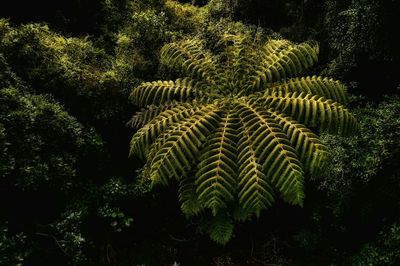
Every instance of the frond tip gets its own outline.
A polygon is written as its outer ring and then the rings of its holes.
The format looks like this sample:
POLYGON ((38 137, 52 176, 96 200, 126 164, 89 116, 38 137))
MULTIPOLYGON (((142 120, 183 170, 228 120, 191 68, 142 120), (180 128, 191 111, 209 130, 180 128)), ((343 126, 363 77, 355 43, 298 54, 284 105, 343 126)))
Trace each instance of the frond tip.
POLYGON ((257 100, 263 106, 267 108, 272 108, 289 116, 295 119, 299 122, 305 125, 318 126, 322 131, 326 131, 331 133, 350 134, 358 129, 358 125, 353 115, 342 105, 330 99, 327 99, 318 95, 308 94, 304 92, 290 92, 286 93, 282 92, 269 92, 267 91, 264 96, 257 100))
POLYGON ((175 66, 180 68, 186 73, 191 76, 195 77, 199 77, 208 83, 213 84, 217 67, 215 60, 211 53, 203 49, 203 42, 198 39, 187 39, 179 42, 171 43, 164 46, 161 50, 161 62, 166 65, 171 66, 175 66))
POLYGON ((185 78, 187 79, 178 79, 175 81, 158 81, 142 83, 142 84, 134 89, 129 97, 132 99, 133 103, 139 106, 144 106, 158 104, 163 104, 170 103, 173 101, 185 101, 194 100, 196 93, 196 85, 193 80, 185 78))
POLYGON ((318 60, 319 47, 317 43, 313 42, 307 42, 299 44, 294 44, 285 40, 270 40, 265 46, 261 48, 262 57, 257 67, 254 72, 253 79, 253 86, 256 90, 263 88, 266 84, 279 81, 286 78, 292 78, 312 67, 318 60))
POLYGON ((233 233, 233 229, 234 227, 232 223, 227 217, 221 215, 212 218, 211 221, 209 228, 209 232, 210 238, 214 241, 219 244, 224 245, 231 239, 233 233))
POLYGON ((330 99, 342 104, 346 104, 348 100, 347 98, 345 86, 338 81, 328 78, 324 78, 315 76, 309 77, 286 79, 282 81, 275 84, 267 88, 273 91, 291 92, 295 92, 299 93, 304 92, 308 94, 317 95, 330 99))

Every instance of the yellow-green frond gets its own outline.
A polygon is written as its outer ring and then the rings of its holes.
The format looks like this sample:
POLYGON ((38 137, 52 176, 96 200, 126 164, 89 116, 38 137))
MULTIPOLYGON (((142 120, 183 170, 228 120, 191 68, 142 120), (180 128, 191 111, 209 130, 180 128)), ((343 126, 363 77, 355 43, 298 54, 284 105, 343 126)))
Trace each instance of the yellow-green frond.
POLYGON ((343 104, 347 103, 348 99, 346 93, 346 89, 344 85, 340 82, 330 78, 315 76, 310 77, 306 77, 289 79, 281 81, 271 85, 267 90, 274 91, 291 92, 295 92, 299 93, 304 92, 310 94, 321 96, 335 101, 343 104))
POLYGON ((322 130, 335 133, 348 134, 352 133, 358 129, 358 125, 353 115, 342 105, 330 99, 315 95, 303 93, 291 92, 287 93, 281 92, 274 92, 258 100, 264 107, 272 108, 278 111, 283 112, 305 125, 317 126, 322 130))
POLYGON ((282 128, 282 132, 284 132, 289 140, 291 145, 296 151, 299 158, 302 163, 304 169, 308 172, 313 174, 317 173, 324 168, 327 157, 327 147, 319 140, 318 136, 313 133, 307 128, 293 119, 277 112, 270 112, 271 116, 279 123, 282 128))
POLYGON ((289 45, 287 41, 283 41, 283 43, 277 42, 279 43, 274 42, 273 48, 269 48, 268 43, 264 51, 264 55, 253 75, 253 82, 252 86, 256 90, 263 88, 266 84, 279 81, 283 79, 294 77, 308 69, 316 63, 318 59, 318 55, 319 51, 318 44, 311 42, 307 42, 295 45, 294 43, 289 45))
POLYGON ((192 177, 188 176, 181 179, 179 183, 179 200, 181 203, 181 209, 184 214, 189 217, 192 216, 197 215, 201 212, 204 207, 203 206, 200 202, 197 195, 196 190, 195 179, 192 177))
POLYGON ((277 54, 281 51, 284 50, 293 45, 290 41, 283 39, 269 39, 262 48, 263 56, 266 57, 273 54, 277 54))
POLYGON ((249 131, 249 138, 255 154, 261 165, 261 170, 273 187, 278 190, 286 201, 293 204, 302 204, 304 196, 303 188, 304 176, 300 161, 298 159, 296 152, 290 144, 280 125, 276 123, 274 119, 265 109, 246 102, 240 104, 240 115, 248 133, 249 131))
POLYGON ((223 39, 225 43, 229 43, 231 44, 226 46, 226 59, 227 59, 225 72, 227 72, 225 76, 229 76, 229 82, 233 84, 237 87, 236 90, 238 91, 244 89, 244 86, 248 86, 248 79, 256 66, 259 58, 257 51, 259 47, 257 43, 254 39, 250 34, 245 34, 243 35, 225 35, 223 39))
POLYGON ((190 101, 194 99, 200 92, 196 89, 196 83, 192 80, 188 78, 183 79, 178 79, 175 81, 162 81, 146 82, 133 89, 130 98, 134 104, 140 106, 144 106, 158 104, 163 104, 170 103, 174 101, 190 101))
POLYGON ((233 110, 229 110, 224 116, 216 129, 209 138, 205 145, 205 147, 201 152, 200 162, 198 165, 198 170, 196 174, 196 182, 199 199, 205 207, 211 209, 214 215, 221 209, 226 208, 227 203, 234 200, 236 195, 237 181, 237 139, 237 120, 233 110))
POLYGON ((188 39, 178 42, 176 42, 165 45, 161 50, 161 62, 166 65, 171 66, 179 67, 185 72, 192 77, 199 77, 210 84, 214 84, 215 82, 217 68, 215 60, 211 53, 205 50, 203 46, 203 42, 198 39, 188 39))
POLYGON ((152 105, 148 106, 147 109, 143 109, 135 114, 131 118, 126 125, 133 128, 140 128, 144 126, 158 116, 162 112, 178 106, 182 104, 178 102, 172 102, 172 103, 161 105, 162 106, 152 105))
POLYGON ((260 211, 272 205, 274 201, 274 191, 271 183, 263 172, 262 166, 262 162, 255 149, 257 148, 251 137, 252 133, 249 127, 248 117, 241 112, 242 110, 238 109, 237 111, 241 121, 241 125, 239 129, 238 151, 239 151, 238 157, 239 169, 239 191, 238 195, 239 199, 239 203, 243 209, 249 212, 253 212, 259 215, 260 211))
POLYGON ((167 184, 169 179, 174 176, 178 180, 187 174, 199 153, 199 148, 217 125, 220 119, 217 106, 211 104, 206 106, 208 107, 197 111, 195 115, 171 127, 160 137, 163 141, 158 145, 151 148, 156 150, 153 158, 151 158, 151 162, 150 177, 155 184, 167 184))
POLYGON ((169 127, 175 123, 183 120, 189 117, 195 113, 197 109, 195 106, 188 104, 182 104, 177 106, 173 107, 162 112, 156 117, 143 127, 136 132, 133 136, 130 143, 131 147, 130 151, 130 155, 135 155, 142 159, 145 158, 150 146, 159 135, 163 132, 169 127))

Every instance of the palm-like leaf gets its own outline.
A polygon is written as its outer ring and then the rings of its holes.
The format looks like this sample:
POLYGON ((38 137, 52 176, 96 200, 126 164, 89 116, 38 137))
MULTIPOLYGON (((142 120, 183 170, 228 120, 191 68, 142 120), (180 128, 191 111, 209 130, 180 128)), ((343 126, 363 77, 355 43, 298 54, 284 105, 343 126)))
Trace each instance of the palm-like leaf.
POLYGON ((237 173, 237 149, 236 145, 237 131, 237 121, 233 109, 224 114, 223 118, 216 129, 209 138, 204 148, 201 153, 200 161, 196 175, 197 191, 199 199, 206 208, 210 208, 215 215, 218 213, 219 209, 226 208, 226 203, 235 200, 237 173))
POLYGON ((196 85, 194 81, 190 79, 186 78, 184 79, 179 79, 175 81, 162 81, 148 82, 144 83, 137 87, 131 95, 131 99, 136 105, 143 106, 154 104, 164 104, 173 102, 175 100, 183 102, 189 100, 196 98, 196 85))
POLYGON ((175 81, 160 81, 143 83, 132 91, 131 98, 136 105, 149 108, 132 117, 131 124, 140 127, 131 140, 131 153, 147 160, 145 167, 144 178, 149 178, 153 185, 166 184, 173 178, 180 182, 179 198, 182 204, 182 211, 188 216, 209 210, 213 217, 225 217, 222 222, 213 224, 210 234, 215 241, 223 243, 229 240, 232 228, 229 216, 242 219, 261 212, 273 204, 276 195, 280 195, 288 203, 302 205, 304 197, 304 178, 306 173, 317 174, 323 167, 328 150, 307 126, 333 132, 348 134, 357 129, 357 123, 344 105, 347 101, 345 87, 338 81, 317 76, 297 78, 298 74, 306 71, 317 62, 318 44, 311 43, 294 44, 286 40, 271 40, 264 44, 245 35, 230 35, 225 38, 226 48, 222 55, 216 56, 204 49, 204 45, 199 39, 187 40, 166 45, 161 52, 162 63, 179 68, 190 78, 179 79, 175 81))

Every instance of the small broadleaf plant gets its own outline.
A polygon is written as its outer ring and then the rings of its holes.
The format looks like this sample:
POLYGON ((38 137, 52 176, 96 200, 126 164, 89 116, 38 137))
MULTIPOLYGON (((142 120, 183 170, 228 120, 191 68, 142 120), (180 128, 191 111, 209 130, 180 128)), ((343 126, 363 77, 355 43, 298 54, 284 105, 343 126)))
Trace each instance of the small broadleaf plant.
POLYGON ((188 217, 204 213, 210 215, 211 224, 209 228, 210 238, 224 245, 231 237, 233 229, 232 220, 246 220, 271 206, 278 195, 289 204, 302 206, 304 198, 304 178, 306 174, 315 174, 323 170, 327 155, 327 148, 309 128, 326 132, 348 134, 358 129, 355 119, 345 106, 347 100, 345 86, 340 82, 329 78, 317 76, 297 77, 316 64, 319 50, 318 44, 314 42, 295 44, 287 40, 272 39, 262 42, 245 34, 239 35, 226 35, 220 43, 223 51, 216 55, 207 50, 203 41, 196 38, 183 40, 165 45, 161 51, 161 62, 168 66, 177 68, 185 77, 172 81, 161 81, 145 82, 133 89, 130 97, 134 104, 146 108, 132 117, 131 124, 139 128, 132 138, 130 153, 146 161, 140 177, 154 185, 167 185, 174 179, 179 185, 179 198, 182 210, 188 217))

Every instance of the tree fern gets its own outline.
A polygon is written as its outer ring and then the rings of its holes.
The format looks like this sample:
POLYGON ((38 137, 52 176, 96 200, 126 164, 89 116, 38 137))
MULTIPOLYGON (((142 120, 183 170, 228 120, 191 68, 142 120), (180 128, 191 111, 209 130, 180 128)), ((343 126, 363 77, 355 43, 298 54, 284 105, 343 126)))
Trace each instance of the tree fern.
POLYGON ((140 127, 131 140, 131 153, 146 161, 142 178, 151 180, 152 185, 167 185, 172 180, 177 180, 179 187, 179 199, 182 205, 182 211, 188 216, 204 213, 213 217, 209 232, 212 239, 223 244, 230 239, 233 228, 232 219, 243 220, 255 215, 259 216, 261 212, 271 206, 277 195, 290 204, 303 205, 305 174, 316 174, 324 168, 327 149, 319 139, 307 126, 323 131, 349 134, 358 128, 354 118, 344 105, 347 101, 346 90, 343 84, 330 78, 314 76, 296 77, 312 67, 317 62, 318 46, 315 42, 296 44, 286 40, 270 40, 264 43, 245 34, 237 35, 227 35, 221 41, 225 49, 221 54, 213 55, 200 39, 189 39, 165 45, 161 51, 161 61, 168 66, 179 68, 187 77, 173 81, 162 81, 146 82, 132 90, 131 99, 137 105, 147 108, 134 116, 130 122, 134 126, 140 127))

